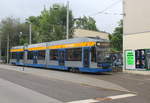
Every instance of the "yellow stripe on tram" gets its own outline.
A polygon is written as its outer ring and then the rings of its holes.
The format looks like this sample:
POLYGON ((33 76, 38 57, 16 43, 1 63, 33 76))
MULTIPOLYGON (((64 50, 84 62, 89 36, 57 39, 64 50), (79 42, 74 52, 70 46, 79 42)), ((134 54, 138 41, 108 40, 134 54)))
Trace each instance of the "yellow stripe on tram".
POLYGON ((45 47, 36 47, 32 48, 28 48, 29 51, 33 51, 40 50, 45 50, 47 48, 45 47))
MULTIPOLYGON (((80 43, 73 43, 69 44, 59 45, 49 46, 48 49, 56 49, 67 48, 71 48, 82 47, 93 46, 97 43, 95 42, 82 42, 80 43)), ((45 50, 48 48, 46 47, 36 47, 32 48, 28 48, 27 50, 32 51, 41 50, 45 50)), ((24 49, 11 49, 10 52, 17 52, 24 51, 24 49)))
POLYGON ((18 52, 25 51, 23 49, 11 49, 10 52, 18 52))
POLYGON ((79 43, 74 43, 61 45, 49 46, 48 49, 56 49, 67 48, 71 48, 82 47, 93 46, 97 43, 95 42, 83 42, 79 43))

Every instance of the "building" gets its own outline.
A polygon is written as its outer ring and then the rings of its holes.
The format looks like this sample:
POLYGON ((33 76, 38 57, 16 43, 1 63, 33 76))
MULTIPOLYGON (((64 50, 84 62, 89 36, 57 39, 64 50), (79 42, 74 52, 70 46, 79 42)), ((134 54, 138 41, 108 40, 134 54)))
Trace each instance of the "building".
POLYGON ((87 37, 94 38, 98 37, 104 39, 109 40, 109 34, 104 32, 100 32, 88 30, 80 29, 75 29, 74 34, 74 38, 83 37, 87 37))
POLYGON ((124 4, 123 2, 124 8, 124 33, 123 40, 124 58, 124 65, 125 69, 138 69, 136 70, 143 69, 150 69, 150 8, 149 3, 150 5, 150 0, 124 0, 124 4))

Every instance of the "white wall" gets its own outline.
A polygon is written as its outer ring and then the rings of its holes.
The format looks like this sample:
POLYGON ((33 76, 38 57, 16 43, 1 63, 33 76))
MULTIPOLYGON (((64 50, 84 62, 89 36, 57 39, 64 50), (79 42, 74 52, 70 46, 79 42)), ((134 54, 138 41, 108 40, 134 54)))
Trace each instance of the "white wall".
POLYGON ((79 29, 75 29, 74 34, 75 39, 77 37, 99 37, 103 39, 109 40, 109 36, 108 38, 109 34, 108 33, 100 32, 93 31, 89 30, 79 29))
POLYGON ((139 33, 143 32, 150 31, 150 0, 124 0, 124 14, 125 12, 124 21, 124 34, 132 34, 139 33))
POLYGON ((131 35, 124 35, 123 39, 124 41, 123 45, 124 43, 124 50, 129 50, 129 49, 133 50, 140 49, 150 49, 150 32, 145 32, 147 33, 142 33, 131 35))

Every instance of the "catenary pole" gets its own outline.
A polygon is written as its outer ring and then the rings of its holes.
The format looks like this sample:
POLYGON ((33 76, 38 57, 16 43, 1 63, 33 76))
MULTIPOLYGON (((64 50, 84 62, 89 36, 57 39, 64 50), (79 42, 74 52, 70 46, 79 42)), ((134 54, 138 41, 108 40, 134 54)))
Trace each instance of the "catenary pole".
POLYGON ((66 34, 66 39, 69 39, 69 1, 67 1, 67 14, 66 27, 66 32, 67 36, 66 34))
POLYGON ((33 24, 29 23, 29 44, 32 44, 32 25, 33 24))
POLYGON ((7 37, 7 65, 9 62, 9 34, 7 37))

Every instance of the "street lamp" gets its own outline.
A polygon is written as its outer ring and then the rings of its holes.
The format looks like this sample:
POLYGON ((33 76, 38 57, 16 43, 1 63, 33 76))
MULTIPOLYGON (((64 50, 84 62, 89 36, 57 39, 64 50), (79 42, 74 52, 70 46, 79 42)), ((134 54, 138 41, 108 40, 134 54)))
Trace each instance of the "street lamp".
POLYGON ((29 44, 33 43, 32 42, 32 24, 29 20, 27 23, 29 24, 29 44))
POLYGON ((29 44, 33 43, 32 42, 32 26, 30 21, 29 26, 29 44))
POLYGON ((21 37, 23 33, 21 31, 19 36, 21 37))
MULTIPOLYGON (((21 38, 23 36, 29 35, 28 34, 21 32, 19 32, 19 38, 21 38)), ((30 44, 26 42, 25 45, 26 45, 30 44)))
POLYGON ((9 48, 10 40, 9 35, 11 34, 8 34, 7 37, 7 64, 9 64, 9 50, 10 46, 9 48))
POLYGON ((25 66, 27 57, 25 56, 27 52, 26 50, 28 46, 28 44, 26 42, 23 47, 24 52, 23 56, 24 54, 23 59, 23 66, 22 70, 24 71, 25 70, 25 66))
POLYGON ((66 34, 66 39, 69 39, 69 1, 67 1, 67 16, 66 20, 67 18, 66 23, 66 32, 67 36, 66 34))

